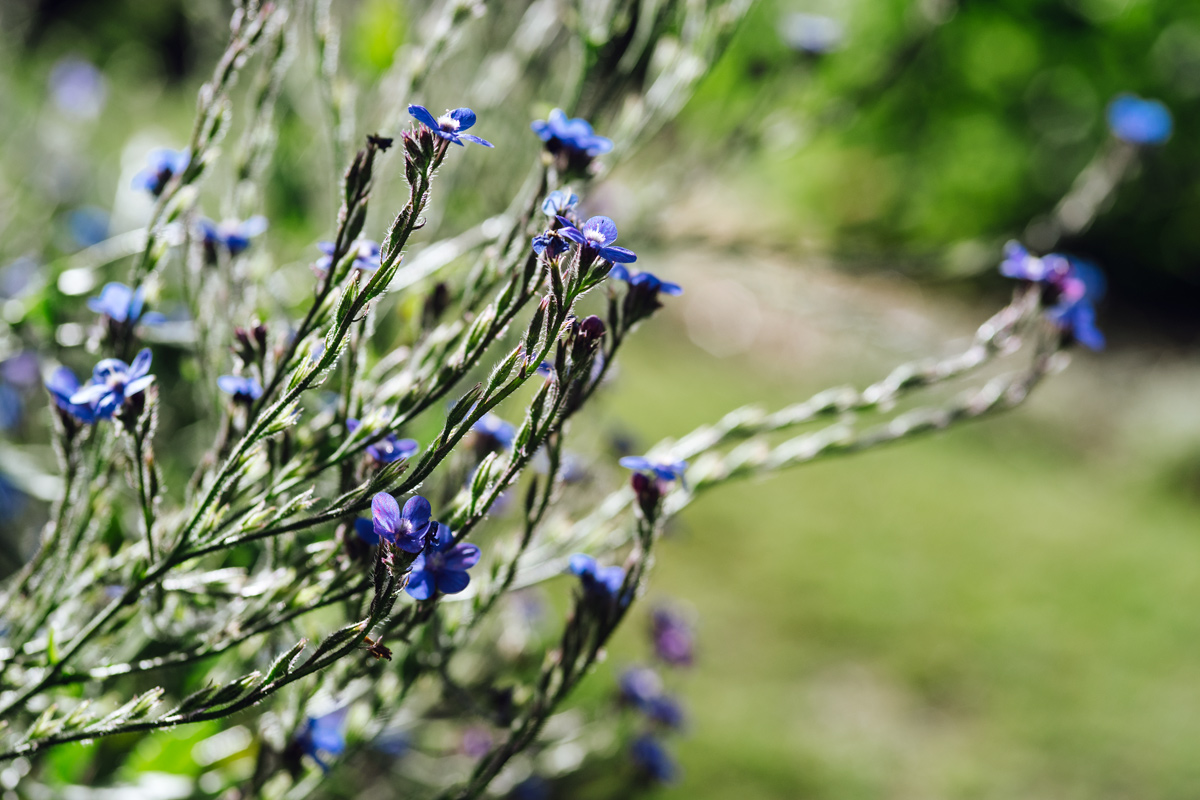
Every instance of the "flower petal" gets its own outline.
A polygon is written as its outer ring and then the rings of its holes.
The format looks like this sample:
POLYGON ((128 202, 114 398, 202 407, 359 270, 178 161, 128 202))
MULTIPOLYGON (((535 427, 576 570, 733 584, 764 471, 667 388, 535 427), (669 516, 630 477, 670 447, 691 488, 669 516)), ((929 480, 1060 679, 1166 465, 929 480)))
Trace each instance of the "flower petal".
POLYGON ((476 122, 476 114, 469 108, 462 107, 449 112, 449 116, 459 122, 459 131, 464 131, 472 127, 476 122))
POLYGON ((401 518, 400 508, 396 500, 389 493, 381 492, 375 495, 372 501, 372 517, 376 533, 390 540, 394 539, 396 530, 401 518))
POLYGON ((93 369, 93 381, 98 384, 102 384, 106 383, 109 377, 115 374, 127 374, 129 371, 129 367, 123 360, 112 358, 102 360, 95 365, 93 369))
POLYGON ((152 358, 152 354, 150 348, 144 348, 137 354, 128 371, 129 378, 139 378, 146 375, 150 369, 152 358))
POLYGON ((445 570, 464 571, 474 566, 479 562, 481 555, 480 549, 476 545, 467 543, 456 544, 444 558, 445 570))
POLYGON ((425 107, 414 104, 410 104, 407 110, 410 115, 421 123, 435 132, 439 130, 439 126, 434 116, 425 107))
POLYGON ((380 539, 379 535, 375 532, 373 520, 364 518, 357 518, 354 523, 354 529, 357 535, 364 541, 372 546, 378 545, 380 539))
POLYGON ((620 280, 628 282, 630 278, 629 272, 624 267, 617 264, 609 271, 608 276, 609 277, 616 280, 620 280))
POLYGON ((431 505, 427 499, 419 495, 414 495, 405 504, 401 513, 401 517, 412 525, 414 529, 423 529, 429 522, 431 515, 431 505))
POLYGON ((631 263, 637 260, 636 254, 625 248, 617 246, 608 246, 599 248, 599 253, 602 258, 614 263, 631 263))
POLYGON ((596 562, 594 558, 585 554, 573 554, 569 560, 569 571, 573 574, 579 576, 594 574, 596 567, 596 562))
POLYGON ((110 393, 109 387, 105 384, 101 383, 91 384, 76 392, 70 396, 68 402, 78 405, 90 405, 98 401, 110 393))
POLYGON ((437 573, 436 579, 437 590, 445 594, 455 594, 464 590, 468 585, 470 581, 470 576, 466 571, 448 570, 437 573))
POLYGON ((590 217, 584 224, 583 229, 586 232, 594 231, 600 234, 602 238, 598 245, 600 247, 607 247, 617 240, 618 234, 617 227, 615 223, 611 218, 601 215, 590 217))
POLYGON ((459 138, 471 142, 490 148, 494 148, 494 145, 488 141, 480 137, 470 134, 459 134, 459 138))
POLYGON ((618 463, 625 468, 636 471, 652 471, 655 465, 648 459, 642 456, 628 456, 620 459, 618 463))
POLYGON ((154 376, 146 375, 129 382, 124 389, 124 397, 131 397, 142 392, 150 386, 155 380, 154 376))
POLYGON ((423 569, 417 570, 415 561, 414 568, 405 587, 405 591, 413 598, 419 600, 426 600, 433 596, 436 590, 436 582, 432 573, 423 569))

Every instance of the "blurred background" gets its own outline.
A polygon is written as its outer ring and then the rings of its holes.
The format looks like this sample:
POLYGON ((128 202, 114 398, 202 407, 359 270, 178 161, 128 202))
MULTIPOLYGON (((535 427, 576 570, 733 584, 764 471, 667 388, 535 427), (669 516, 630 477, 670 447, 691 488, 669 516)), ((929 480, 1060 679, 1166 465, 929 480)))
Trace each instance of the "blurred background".
MULTIPOLYGON (((958 431, 716 492, 690 507, 661 549, 649 598, 679 603, 697 620, 697 664, 672 679, 689 705, 687 734, 675 743, 683 776, 662 798, 1194 798, 1200 778, 1200 362, 1200 6, 1175 0, 762 0, 751 9, 724 55, 680 114, 595 187, 591 208, 614 217, 643 266, 686 290, 632 342, 604 404, 604 423, 645 445, 752 402, 775 408, 833 384, 872 382, 901 360, 958 351, 1011 290, 995 271, 1004 241, 1045 242, 1099 264, 1110 278, 1099 321, 1110 342, 1105 354, 1083 353, 1017 413, 958 431), (1139 153, 1082 229, 1050 237, 1047 222, 1087 169, 1113 152, 1104 108, 1121 91, 1163 100, 1175 119, 1171 139, 1139 153)), ((1 344, 0 431, 17 441, 46 415, 36 363, 20 357, 24 335, 51 327, 64 353, 84 342, 62 308, 89 291, 61 278, 73 253, 143 224, 151 202, 129 187, 149 148, 186 143, 199 87, 223 48, 229 9, 218 0, 4 0, 0 7, 0 309, 8 326, 1 344)), ((263 247, 281 267, 298 268, 328 231, 334 158, 325 121, 304 100, 312 69, 301 54, 278 103, 279 136, 261 198, 272 224, 263 247)), ((416 31, 417 12, 397 0, 338 3, 343 77, 348 85, 376 83, 416 31)), ((9 447, 0 451, 0 527, 37 523, 47 491, 9 447)), ((121 769, 168 772, 188 769, 184 754, 215 727, 166 733, 121 769)), ((436 222, 450 232, 499 209, 512 190, 500 168, 436 222)), ((480 134, 536 152, 537 140, 520 131, 558 100, 552 91, 480 124, 480 134)), ((600 699, 620 669, 645 657, 645 619, 635 619, 585 693, 600 699)), ((11 538, 1 536, 0 571, 9 573, 22 558, 11 538)), ((388 115, 362 95, 356 113, 362 127, 388 115)), ((434 79, 430 108, 458 105, 434 79)), ((71 747, 54 754, 65 780, 72 780, 71 747)))

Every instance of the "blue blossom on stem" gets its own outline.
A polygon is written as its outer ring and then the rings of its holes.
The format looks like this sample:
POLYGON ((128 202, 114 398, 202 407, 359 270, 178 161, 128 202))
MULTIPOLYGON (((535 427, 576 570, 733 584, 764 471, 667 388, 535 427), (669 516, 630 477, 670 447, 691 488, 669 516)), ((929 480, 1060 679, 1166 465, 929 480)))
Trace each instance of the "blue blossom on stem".
POLYGON ((605 216, 595 216, 588 219, 581 228, 576 228, 572 221, 560 215, 557 220, 563 225, 558 234, 580 245, 585 250, 591 252, 612 263, 631 263, 636 261, 636 254, 625 248, 612 245, 619 235, 614 221, 605 216))
POLYGON ((227 220, 217 224, 206 218, 198 220, 203 243, 210 252, 215 253, 217 247, 223 247, 231 257, 236 257, 248 248, 252 239, 265 231, 269 224, 263 215, 255 215, 244 221, 227 220))
MULTIPOLYGON (((409 458, 418 451, 419 445, 415 440, 406 438, 402 439, 393 434, 388 434, 386 437, 368 446, 365 453, 380 464, 389 464, 399 460, 409 458)), ((357 430, 360 424, 358 420, 352 418, 347 420, 346 426, 348 431, 352 433, 357 430)))
POLYGON ((682 481, 687 464, 684 460, 672 461, 659 458, 654 459, 644 456, 627 456, 618 460, 621 466, 639 473, 651 475, 661 481, 668 482, 676 480, 682 481))
POLYGON ((410 115, 436 135, 444 140, 464 147, 464 141, 478 144, 490 148, 495 146, 491 143, 475 135, 462 133, 476 123, 476 114, 470 108, 458 108, 447 112, 436 119, 425 107, 411 103, 407 108, 410 115))
POLYGON ((613 143, 610 139, 595 134, 591 125, 583 118, 568 118, 563 110, 556 108, 551 111, 547 120, 539 120, 532 123, 531 128, 545 144, 547 149, 552 153, 563 151, 591 158, 612 151, 613 143))
POLYGON ((92 406, 97 419, 108 419, 124 406, 127 400, 140 394, 153 383, 154 377, 148 374, 152 358, 151 349, 145 348, 137 354, 131 366, 116 358, 103 359, 94 367, 92 382, 70 398, 71 404, 92 406))
POLYGON ((570 243, 556 231, 547 231, 532 238, 532 247, 535 253, 540 255, 549 250, 549 257, 553 258, 563 254, 570 249, 570 243))
POLYGON ((1033 256, 1017 242, 1009 242, 1005 248, 1005 257, 1000 266, 1001 273, 1010 278, 1028 281, 1042 285, 1047 318, 1067 335, 1092 350, 1102 350, 1105 345, 1105 337, 1096 326, 1094 304, 1102 299, 1105 289, 1104 278, 1099 269, 1083 260, 1053 253, 1040 257, 1033 256))
POLYGON ((1133 94, 1125 93, 1117 96, 1110 103, 1107 109, 1107 122, 1111 132, 1118 139, 1136 145, 1156 145, 1164 143, 1170 138, 1173 128, 1173 120, 1170 110, 1160 101, 1143 99, 1133 94))
MULTIPOLYGON (((361 239, 351 243, 350 251, 355 253, 353 268, 366 272, 375 271, 380 265, 380 246, 376 241, 361 239)), ((324 254, 313 266, 321 274, 327 273, 332 265, 332 258, 336 248, 335 242, 321 241, 317 246, 324 254)))
POLYGON ((514 425, 489 412, 472 425, 471 429, 481 440, 494 447, 505 450, 511 448, 514 440, 516 431, 514 425))
POLYGON ((462 592, 471 580, 467 570, 477 564, 481 555, 478 547, 468 543, 455 544, 450 528, 435 521, 425 548, 412 564, 412 569, 405 591, 414 599, 427 601, 437 593, 452 594, 462 592))
POLYGON ((263 390, 258 381, 252 377, 233 375, 223 375, 217 378, 217 383, 220 390, 232 396, 235 402, 250 404, 262 396, 263 390))
POLYGON ((420 553, 426 545, 428 537, 433 533, 433 527, 436 523, 431 522, 431 506, 423 496, 415 495, 406 502, 402 512, 395 498, 388 493, 380 492, 375 495, 372 502, 372 516, 374 532, 378 538, 386 540, 405 552, 412 553, 420 553))
POLYGON ((664 693, 650 700, 643 710, 647 718, 651 721, 666 728, 677 729, 683 728, 686 716, 682 705, 676 697, 664 693))
POLYGON ((58 408, 81 422, 89 424, 94 422, 97 414, 91 404, 72 402, 72 398, 80 391, 80 382, 73 372, 65 366, 60 366, 46 379, 45 386, 58 408))
POLYGON ((567 190, 554 190, 544 200, 540 209, 547 215, 553 217, 566 216, 575 209, 579 202, 579 197, 567 190))
POLYGON ((157 197, 163 190, 172 177, 186 169, 190 161, 190 154, 187 150, 177 151, 166 148, 159 148, 152 151, 147 158, 147 166, 137 173, 133 178, 132 185, 136 188, 145 189, 157 197))
POLYGON ((653 700, 662 694, 663 686, 661 679, 655 670, 644 666, 633 666, 622 672, 618 679, 618 685, 620 700, 624 703, 642 709, 646 708, 653 700))
POLYGON ((657 738, 649 734, 643 734, 634 740, 630 748, 630 756, 635 767, 647 777, 658 783, 672 783, 678 778, 678 767, 673 758, 657 738))
POLYGON ((615 597, 623 585, 625 578, 625 570, 619 566, 600 567, 594 558, 585 554, 575 554, 570 557, 568 569, 573 574, 579 577, 585 593, 590 596, 597 596, 610 599, 615 597))
POLYGON ((145 287, 139 287, 135 290, 124 284, 117 282, 110 282, 104 286, 99 296, 90 298, 87 304, 89 309, 96 313, 105 315, 115 323, 132 325, 140 323, 152 326, 162 324, 166 318, 158 312, 148 312, 144 311, 145 297, 145 287))
POLYGON ((609 273, 609 277, 627 282, 632 291, 648 294, 656 297, 660 293, 673 296, 680 296, 683 292, 682 287, 677 284, 661 280, 649 272, 642 272, 632 271, 618 264, 609 273))
POLYGON ((312 757, 325 773, 329 772, 330 765, 322 758, 322 754, 333 756, 340 756, 345 751, 345 725, 349 707, 343 707, 319 717, 308 717, 298 736, 298 742, 303 752, 312 757))

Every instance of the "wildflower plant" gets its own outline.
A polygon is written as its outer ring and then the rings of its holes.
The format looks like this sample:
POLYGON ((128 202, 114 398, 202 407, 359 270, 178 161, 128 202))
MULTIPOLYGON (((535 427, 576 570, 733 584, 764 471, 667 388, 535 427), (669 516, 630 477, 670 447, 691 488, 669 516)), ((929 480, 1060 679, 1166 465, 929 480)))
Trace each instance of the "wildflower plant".
MULTIPOLYGON (((321 783, 345 765, 396 753, 380 780, 415 797, 470 798, 560 779, 561 761, 547 757, 570 721, 558 718, 645 591, 663 527, 700 495, 737 480, 913 437, 1018 406, 1063 360, 1064 349, 1097 342, 1086 272, 1064 257, 1009 251, 1004 273, 1018 280, 1013 300, 981 326, 969 348, 949 358, 906 364, 866 389, 836 388, 774 411, 745 407, 638 456, 600 463, 572 503, 564 502, 575 437, 631 334, 684 287, 624 265, 655 260, 616 244, 618 221, 588 214, 594 178, 630 150, 618 134, 650 129, 678 110, 683 98, 655 102, 667 86, 683 96, 719 51, 745 6, 738 2, 653 4, 634 36, 637 13, 616 14, 574 42, 586 52, 567 92, 578 119, 557 108, 531 130, 500 125, 496 98, 437 117, 410 99, 447 96, 436 80, 459 36, 481 23, 465 4, 450 4, 386 86, 392 115, 345 160, 329 234, 285 280, 306 276, 298 306, 273 299, 270 248, 260 189, 280 84, 301 35, 315 40, 335 159, 355 124, 336 76, 336 24, 322 2, 311 15, 290 4, 246 1, 237 5, 227 48, 200 94, 193 131, 183 150, 156 152, 134 182, 155 198, 145 229, 108 247, 85 270, 114 280, 83 307, 108 320, 94 341, 96 356, 52 350, 33 321, 21 331, 41 353, 59 490, 27 564, 4 584, 0 614, 0 763, 19 759, 30 782, 40 781, 44 753, 63 745, 220 721, 250 730, 245 772, 224 772, 197 791, 214 796, 235 785, 241 797, 338 794, 321 783), (449 190, 469 184, 455 161, 472 157, 472 169, 533 153, 526 180, 488 223, 436 237, 449 190), (532 635, 506 650, 498 633, 521 596, 543 584, 568 605, 548 636, 532 635), (154 337, 144 298, 167 298, 187 309, 189 337, 183 344, 154 337), (235 179, 217 225, 202 216, 206 181, 227 158, 235 179), (244 136, 229 146, 237 76, 256 70, 244 136), (483 732, 465 758, 436 744, 446 727, 483 732), (55 359, 95 366, 86 384, 55 359), (414 751, 438 765, 407 766, 414 751), (1003 358, 1010 372, 985 371, 1003 358)), ((685 719, 674 697, 643 691, 635 702, 653 726, 621 744, 641 778, 670 781, 678 770, 657 737, 685 719)), ((662 663, 681 667, 693 661, 692 633, 665 610, 653 618, 654 646, 662 663)))

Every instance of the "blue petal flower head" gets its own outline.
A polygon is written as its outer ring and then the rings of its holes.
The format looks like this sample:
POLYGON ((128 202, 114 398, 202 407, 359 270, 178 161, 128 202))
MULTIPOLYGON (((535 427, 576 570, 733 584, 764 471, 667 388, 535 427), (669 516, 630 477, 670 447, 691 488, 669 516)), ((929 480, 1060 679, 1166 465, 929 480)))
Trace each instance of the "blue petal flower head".
POLYGON ((437 593, 452 594, 462 592, 470 583, 469 569, 478 563, 481 554, 477 546, 467 543, 454 544, 452 533, 447 526, 435 521, 425 548, 412 564, 412 569, 405 591, 416 600, 428 600, 437 593))
POLYGON ((107 86, 103 74, 91 63, 77 57, 68 56, 58 61, 50 72, 49 85, 54 102, 62 113, 81 119, 93 119, 98 116, 104 107, 107 93, 107 86))
POLYGON ((547 378, 553 377, 555 374, 554 366, 550 362, 543 360, 539 364, 535 371, 537 374, 547 378))
POLYGON ((658 739, 648 734, 643 734, 634 741, 630 748, 630 756, 635 766, 649 778, 660 783, 672 783, 677 779, 679 770, 673 758, 658 739))
POLYGON ((349 707, 345 706, 320 717, 308 717, 298 736, 298 741, 303 751, 314 759, 324 772, 329 772, 330 765, 322 758, 322 754, 340 756, 345 750, 345 725, 349 707))
POLYGON ((145 288, 141 287, 135 290, 126 285, 116 282, 110 282, 104 286, 99 296, 88 299, 88 308, 94 312, 109 317, 113 322, 132 325, 139 323, 153 326, 161 324, 165 321, 165 316, 156 312, 144 312, 145 288))
MULTIPOLYGON (((355 253, 353 268, 366 272, 370 272, 379 268, 381 248, 377 242, 370 240, 360 239, 351 244, 351 252, 355 253)), ((336 246, 334 242, 320 241, 317 246, 324 254, 314 265, 315 269, 322 274, 326 273, 332 265, 332 259, 336 246)))
POLYGON ((147 166, 137 173, 133 178, 132 185, 136 188, 145 189, 157 197, 163 190, 172 177, 186 169, 190 161, 190 155, 187 150, 177 151, 166 148, 160 148, 152 151, 147 158, 147 166))
POLYGON ((566 216, 575 209, 579 202, 578 196, 566 190, 554 190, 544 200, 541 206, 543 213, 551 217, 566 216))
POLYGON ((557 231, 547 231, 532 238, 532 247, 535 253, 540 255, 549 250, 549 257, 554 258, 566 252, 570 249, 570 243, 566 239, 559 235, 557 231))
POLYGON ((641 666, 634 666, 625 670, 618 678, 618 685, 621 701, 643 710, 648 708, 652 701, 662 695, 663 685, 660 677, 652 668, 641 666))
POLYGON ((70 398, 71 404, 92 406, 97 419, 109 419, 131 398, 141 393, 153 383, 154 377, 148 374, 152 358, 151 349, 145 348, 138 353, 131 366, 115 358, 101 360, 94 368, 92 382, 70 398))
MULTIPOLYGON (((389 464, 399 460, 409 458, 418 451, 419 445, 415 440, 406 438, 402 439, 393 434, 388 434, 385 438, 368 446, 365 452, 379 464, 389 464)), ((357 419, 347 419, 347 430, 352 433, 361 425, 357 419)))
POLYGON ((1135 95, 1126 93, 1117 96, 1110 103, 1107 110, 1107 121, 1111 132, 1118 139, 1136 145, 1160 145, 1170 138, 1173 128, 1173 120, 1170 110, 1160 101, 1143 99, 1135 95))
POLYGON ((667 728, 678 729, 683 727, 686 716, 682 705, 678 699, 670 695, 662 694, 650 700, 644 710, 647 718, 654 722, 667 728))
POLYGON ((622 587, 625 579, 625 570, 619 566, 600 567, 594 558, 585 554, 575 554, 570 557, 568 570, 573 574, 579 577, 586 595, 610 598, 615 597, 622 587))
POLYGON ((1102 350, 1106 344, 1105 338, 1096 326, 1094 304, 1103 298, 1106 288, 1103 273, 1095 266, 1081 259, 1053 253, 1040 257, 1033 256, 1017 243, 1009 242, 1005 249, 1005 258, 1000 267, 1001 273, 1007 277, 1034 282, 1043 286, 1043 299, 1050 305, 1046 310, 1047 318, 1076 341, 1093 350, 1102 350))
POLYGON ((249 403, 256 401, 262 396, 263 390, 258 381, 252 377, 232 375, 223 375, 217 378, 217 383, 220 390, 232 396, 236 402, 249 403))
POLYGON ((388 493, 380 492, 375 495, 372 502, 372 517, 374 532, 378 538, 386 540, 405 552, 412 553, 421 553, 427 544, 428 537, 433 534, 436 523, 431 522, 431 506, 425 498, 415 495, 408 500, 402 511, 395 499, 388 493))
POLYGON ((70 369, 64 366, 59 366, 46 380, 45 385, 47 390, 53 399, 57 407, 81 422, 89 424, 94 422, 96 418, 95 410, 90 403, 76 403, 71 400, 80 391, 80 384, 78 379, 70 369))
POLYGON ((568 118, 563 110, 556 108, 550 112, 548 120, 532 122, 531 128, 546 145, 547 149, 554 153, 565 150, 584 155, 590 158, 612 151, 613 144, 610 139, 595 134, 591 125, 583 118, 568 118))
POLYGON ((686 461, 672 461, 661 459, 653 459, 643 456, 627 456, 619 460, 620 466, 644 474, 652 475, 661 481, 671 481, 678 480, 682 481, 687 465, 686 461))
POLYGON ((664 662, 673 666, 690 666, 694 659, 694 635, 690 627, 682 617, 669 609, 661 607, 654 610, 651 623, 651 637, 656 655, 664 662))
POLYGON ((627 282, 632 289, 654 295, 663 294, 674 296, 680 296, 683 292, 682 287, 677 284, 661 280, 649 272, 639 272, 630 270, 619 264, 608 273, 609 277, 627 282))
POLYGON ((516 431, 514 425, 489 412, 472 425, 471 430, 482 438, 504 450, 511 448, 514 440, 516 431))
POLYGON ((614 221, 605 216, 595 216, 588 219, 581 228, 576 228, 572 221, 560 215, 557 220, 563 225, 558 234, 580 245, 586 250, 594 252, 600 257, 613 263, 631 263, 636 261, 636 256, 631 250, 613 245, 619 235, 614 221))
POLYGON ((216 247, 223 247, 231 257, 237 257, 251 245, 251 239, 266 231, 269 224, 263 215, 255 215, 244 221, 227 220, 217 224, 206 218, 200 218, 199 223, 203 244, 215 252, 216 247))
POLYGON ((476 114, 470 108, 456 108, 435 119, 425 107, 411 103, 407 109, 411 116, 442 139, 461 146, 467 141, 491 148, 495 145, 475 135, 462 133, 476 123, 476 114))

